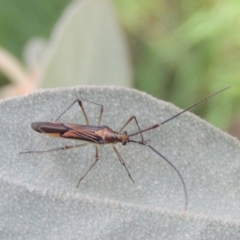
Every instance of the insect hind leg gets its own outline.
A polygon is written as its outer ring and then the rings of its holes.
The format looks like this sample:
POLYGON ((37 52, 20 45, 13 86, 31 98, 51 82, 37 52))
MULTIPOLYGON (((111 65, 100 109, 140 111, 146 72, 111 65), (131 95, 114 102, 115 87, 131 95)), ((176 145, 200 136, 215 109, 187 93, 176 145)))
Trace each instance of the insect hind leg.
POLYGON ((88 145, 89 144, 86 143, 82 144, 68 146, 65 146, 57 148, 50 149, 41 151, 33 151, 19 152, 19 154, 23 154, 34 153, 43 153, 55 151, 64 150, 72 149, 73 148, 84 147, 88 145))

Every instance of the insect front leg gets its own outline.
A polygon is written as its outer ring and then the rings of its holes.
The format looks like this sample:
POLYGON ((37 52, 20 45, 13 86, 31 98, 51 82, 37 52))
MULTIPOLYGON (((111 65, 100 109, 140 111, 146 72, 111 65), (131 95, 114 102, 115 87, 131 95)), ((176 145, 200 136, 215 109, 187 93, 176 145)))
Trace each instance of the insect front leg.
POLYGON ((137 118, 135 116, 131 116, 127 121, 122 127, 119 131, 120 134, 126 126, 134 119, 139 131, 140 137, 141 135, 142 142, 144 142, 144 140, 143 136, 141 132, 141 130, 138 123, 137 118))
POLYGON ((123 165, 127 172, 129 177, 132 181, 134 183, 135 183, 132 177, 131 176, 131 175, 127 167, 126 166, 124 161, 120 154, 114 145, 112 145, 113 148, 121 164, 123 165))

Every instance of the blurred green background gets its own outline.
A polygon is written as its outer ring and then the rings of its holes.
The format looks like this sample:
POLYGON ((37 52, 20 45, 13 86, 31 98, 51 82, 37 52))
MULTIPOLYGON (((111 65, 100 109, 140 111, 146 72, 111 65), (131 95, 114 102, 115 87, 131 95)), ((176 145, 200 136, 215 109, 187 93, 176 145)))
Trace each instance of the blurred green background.
MULTIPOLYGON (((238 104, 240 97, 240 1, 186 0, 172 1, 152 0, 148 1, 136 0, 112 0, 117 19, 126 37, 130 53, 133 71, 133 87, 146 92, 156 97, 173 103, 181 108, 185 108, 204 97, 226 86, 232 86, 232 88, 198 107, 193 111, 211 123, 225 130, 229 130, 234 135, 238 136, 240 115, 238 104)), ((67 0, 37 1, 27 0, 0 1, 0 46, 6 49, 23 62, 22 51, 27 41, 36 36, 42 36, 48 39, 54 26, 64 10, 71 1, 67 0)), ((0 72, 0 83, 2 87, 10 81, 0 72)))

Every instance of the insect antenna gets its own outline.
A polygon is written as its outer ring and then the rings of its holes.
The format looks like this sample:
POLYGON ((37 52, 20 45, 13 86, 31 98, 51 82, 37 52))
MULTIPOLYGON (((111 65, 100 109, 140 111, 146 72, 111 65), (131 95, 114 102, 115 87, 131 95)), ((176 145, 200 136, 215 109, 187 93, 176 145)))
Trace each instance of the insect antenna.
POLYGON ((147 128, 131 134, 129 134, 129 137, 131 137, 141 133, 144 132, 148 131, 166 123, 177 117, 187 111, 191 109, 204 102, 210 98, 232 87, 230 86, 227 87, 222 89, 201 100, 197 102, 185 109, 173 116, 169 118, 158 124, 154 124, 154 125, 147 128))
POLYGON ((175 171, 178 175, 182 183, 184 191, 185 199, 185 205, 184 209, 187 210, 188 202, 188 195, 185 182, 184 181, 182 176, 179 171, 175 166, 173 163, 172 163, 164 156, 154 148, 152 146, 145 142, 137 141, 133 140, 129 140, 129 142, 137 143, 138 144, 148 147, 152 150, 167 162, 175 171))
POLYGON ((187 108, 183 110, 177 114, 167 119, 160 123, 162 125, 168 122, 182 114, 187 111, 191 109, 204 102, 210 98, 211 98, 216 95, 232 87, 230 86, 227 87, 222 89, 212 94, 197 102, 187 108))
POLYGON ((134 136, 141 133, 151 130, 160 126, 160 124, 155 124, 147 128, 134 133, 127 135, 130 137, 134 136))
MULTIPOLYGON (((230 86, 227 87, 222 89, 214 93, 195 103, 187 108, 183 110, 177 114, 165 120, 159 124, 155 124, 147 128, 141 130, 141 128, 139 131, 128 135, 130 137, 134 136, 153 129, 158 127, 168 122, 182 114, 187 111, 191 109, 204 102, 210 98, 230 88, 230 86)), ((188 201, 188 196, 185 182, 184 181, 182 176, 177 168, 170 161, 154 148, 146 142, 144 141, 136 141, 131 139, 131 141, 129 138, 129 142, 137 143, 138 144, 148 147, 165 160, 175 171, 178 175, 182 183, 184 191, 185 199, 185 210, 187 209, 188 201)))

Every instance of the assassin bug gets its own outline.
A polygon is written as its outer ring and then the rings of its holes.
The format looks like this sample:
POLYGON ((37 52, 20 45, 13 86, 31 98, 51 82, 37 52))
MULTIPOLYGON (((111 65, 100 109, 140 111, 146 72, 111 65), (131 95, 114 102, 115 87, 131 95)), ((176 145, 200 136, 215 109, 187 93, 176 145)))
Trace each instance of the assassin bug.
POLYGON ((226 90, 231 87, 227 87, 199 101, 175 115, 171 117, 160 123, 155 124, 149 127, 144 129, 140 129, 136 116, 131 116, 121 128, 118 132, 113 130, 105 125, 100 125, 101 123, 103 111, 103 105, 94 102, 83 98, 80 92, 80 99, 76 99, 67 109, 66 108, 54 122, 32 122, 31 127, 36 131, 50 136, 59 137, 70 139, 75 139, 85 141, 86 143, 76 145, 68 146, 41 151, 34 151, 20 152, 20 154, 33 153, 39 153, 55 151, 60 150, 65 150, 73 148, 82 147, 86 146, 89 143, 95 144, 95 161, 86 172, 79 180, 77 186, 78 187, 80 183, 84 178, 91 170, 95 166, 99 159, 98 150, 98 145, 111 144, 112 147, 118 158, 120 162, 126 170, 130 179, 131 179, 134 184, 134 181, 123 159, 115 146, 115 144, 119 142, 125 145, 128 143, 134 143, 142 145, 147 147, 164 159, 176 172, 180 179, 182 183, 184 191, 185 199, 185 209, 187 209, 188 200, 188 196, 186 186, 182 176, 178 170, 170 161, 154 148, 144 140, 142 133, 149 131, 158 127, 166 123, 182 114, 187 111, 221 92, 226 90), (84 117, 86 121, 86 125, 73 124, 69 123, 62 123, 56 122, 76 103, 78 103, 83 113, 84 117), (89 125, 89 121, 83 105, 83 101, 99 106, 100 108, 100 114, 99 118, 98 125, 89 125), (139 131, 129 134, 125 131, 123 131, 129 123, 134 120, 139 131), (141 141, 137 141, 130 138, 138 134, 140 133, 141 141))

